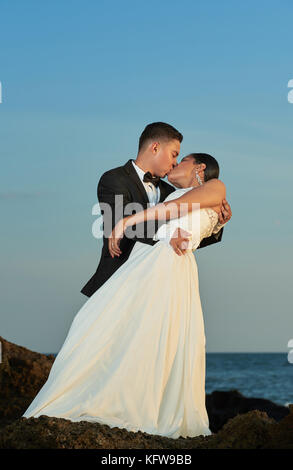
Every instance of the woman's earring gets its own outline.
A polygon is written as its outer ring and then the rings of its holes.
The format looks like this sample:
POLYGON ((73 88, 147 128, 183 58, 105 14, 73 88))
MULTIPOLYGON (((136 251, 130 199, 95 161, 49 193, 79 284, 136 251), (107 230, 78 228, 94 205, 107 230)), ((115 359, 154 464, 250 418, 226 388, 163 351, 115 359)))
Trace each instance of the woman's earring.
POLYGON ((197 180, 199 184, 200 185, 204 184, 203 183, 196 169, 195 171, 195 175, 197 180))

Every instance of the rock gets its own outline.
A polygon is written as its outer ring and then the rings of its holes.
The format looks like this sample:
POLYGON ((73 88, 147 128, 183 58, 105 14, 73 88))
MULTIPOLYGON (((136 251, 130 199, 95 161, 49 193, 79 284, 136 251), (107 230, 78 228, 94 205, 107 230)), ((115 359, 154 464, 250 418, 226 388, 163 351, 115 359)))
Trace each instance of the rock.
POLYGON ((8 425, 0 431, 0 449, 101 449, 170 449, 201 448, 204 443, 204 437, 172 439, 142 432, 130 432, 125 429, 121 429, 117 427, 112 428, 107 425, 102 425, 98 423, 92 423, 84 421, 75 423, 65 419, 59 418, 54 418, 43 415, 37 418, 21 418, 8 425))
POLYGON ((244 414, 240 414, 229 420, 215 436, 214 444, 216 449, 255 449, 262 448, 271 440, 272 426, 276 423, 274 419, 268 417, 266 413, 258 410, 254 410, 244 414))
POLYGON ((172 439, 142 432, 129 432, 125 429, 84 421, 75 423, 65 419, 45 416, 26 419, 22 415, 47 379, 54 360, 54 356, 41 354, 11 343, 0 337, 2 345, 2 363, 0 363, 0 449, 79 449, 83 448, 94 449, 121 449, 125 448, 156 449, 168 449, 227 448, 231 449, 250 448, 293 448, 293 404, 289 408, 280 406, 268 400, 257 398, 247 398, 236 390, 224 392, 216 390, 206 397, 207 408, 212 436, 172 439))
POLYGON ((65 419, 48 417, 43 415, 38 418, 21 418, 8 425, 0 431, 0 449, 117 449, 266 449, 270 448, 281 449, 293 449, 293 406, 292 404, 290 414, 278 423, 264 412, 256 410, 237 416, 229 420, 218 433, 210 436, 200 436, 192 438, 186 438, 172 439, 149 434, 142 432, 132 432, 116 427, 112 429, 108 426, 84 421, 75 423, 65 419))
POLYGON ((289 408, 276 404, 269 400, 261 398, 245 397, 237 390, 231 390, 229 391, 214 391, 210 394, 206 394, 206 406, 209 418, 209 426, 212 432, 217 433, 229 419, 234 417, 238 414, 246 413, 253 410, 265 411, 269 417, 279 421, 289 414, 289 408))
POLYGON ((290 404, 289 407, 290 413, 286 417, 282 419, 279 425, 275 425, 272 427, 270 440, 264 445, 264 448, 271 449, 293 449, 293 404, 290 404))
POLYGON ((47 379, 54 360, 54 356, 41 354, 30 350, 7 341, 0 336, 0 341, 2 345, 2 361, 0 364, 0 427, 21 416, 27 408, 47 379))
POLYGON ((213 435, 212 445, 219 449, 293 449, 293 405, 289 405, 289 414, 283 418, 280 422, 276 422, 273 418, 269 418, 266 412, 255 410, 244 414, 240 414, 228 421, 218 433, 213 435))

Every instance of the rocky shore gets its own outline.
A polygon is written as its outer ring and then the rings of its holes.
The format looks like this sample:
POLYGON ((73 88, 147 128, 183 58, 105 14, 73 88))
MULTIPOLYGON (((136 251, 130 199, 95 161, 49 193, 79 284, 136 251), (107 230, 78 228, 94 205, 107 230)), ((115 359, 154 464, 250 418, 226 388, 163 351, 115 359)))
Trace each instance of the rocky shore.
POLYGON ((2 361, 0 365, 0 449, 194 449, 198 448, 209 449, 262 449, 266 448, 281 449, 293 449, 293 403, 288 407, 280 406, 266 399, 246 397, 236 390, 224 391, 215 391, 206 395, 206 403, 212 435, 203 437, 171 439, 140 432, 136 433, 95 423, 83 422, 74 423, 65 419, 42 416, 38 418, 20 418, 47 379, 54 360, 54 356, 41 354, 7 341, 0 336, 2 347, 2 361))

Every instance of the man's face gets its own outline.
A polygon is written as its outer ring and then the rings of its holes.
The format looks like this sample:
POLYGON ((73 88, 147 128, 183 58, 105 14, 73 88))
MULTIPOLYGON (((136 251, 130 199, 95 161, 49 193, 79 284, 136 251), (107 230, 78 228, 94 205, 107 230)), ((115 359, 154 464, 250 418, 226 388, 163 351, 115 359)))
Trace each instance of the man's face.
POLYGON ((163 141, 158 143, 155 157, 154 162, 155 170, 155 174, 163 179, 177 164, 177 158, 180 152, 180 142, 174 138, 173 140, 165 142, 163 141))

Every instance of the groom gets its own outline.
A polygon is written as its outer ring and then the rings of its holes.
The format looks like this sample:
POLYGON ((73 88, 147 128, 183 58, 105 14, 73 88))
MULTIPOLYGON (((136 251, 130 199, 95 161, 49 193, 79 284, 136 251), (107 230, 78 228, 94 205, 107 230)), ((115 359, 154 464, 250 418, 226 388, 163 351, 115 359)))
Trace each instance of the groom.
MULTIPOLYGON (((180 150, 180 145, 183 139, 182 134, 169 124, 161 122, 148 124, 140 136, 136 160, 130 159, 125 165, 106 171, 99 180, 97 192, 99 203, 107 203, 112 208, 112 221, 110 221, 112 229, 116 226, 115 211, 123 211, 128 203, 139 203, 141 206, 140 210, 147 209, 150 205, 154 205, 164 201, 167 196, 177 188, 160 179, 165 177, 177 164, 177 160, 180 150), (120 208, 115 199, 116 195, 123 196, 120 208)), ((158 242, 152 239, 160 225, 165 222, 155 221, 152 234, 147 227, 148 236, 127 238, 127 232, 120 242, 121 255, 112 258, 108 249, 108 239, 103 235, 103 246, 100 261, 95 273, 80 292, 89 297, 110 278, 115 271, 128 259, 136 241, 153 245, 158 242)), ((203 239, 199 247, 200 248, 220 241, 222 237, 223 227, 218 232, 207 238, 203 239)), ((225 224, 231 217, 230 206, 225 203, 222 208, 222 212, 219 218, 220 224, 225 224)), ((172 247, 180 248, 180 243, 185 239, 179 232, 179 236, 172 238, 172 247)), ((143 233, 146 234, 146 222, 143 222, 143 233)), ((105 220, 106 214, 103 214, 105 228, 105 220)))

